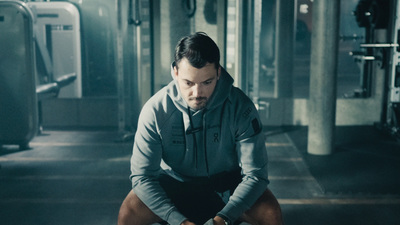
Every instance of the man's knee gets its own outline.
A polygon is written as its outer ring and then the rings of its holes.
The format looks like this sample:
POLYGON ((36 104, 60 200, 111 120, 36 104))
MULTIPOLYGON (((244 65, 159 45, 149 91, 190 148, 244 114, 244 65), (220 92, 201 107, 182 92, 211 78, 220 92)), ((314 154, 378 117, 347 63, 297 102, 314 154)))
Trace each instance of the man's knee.
POLYGON ((129 224, 129 218, 131 214, 130 213, 128 209, 125 205, 121 205, 121 207, 119 211, 118 218, 118 225, 122 225, 129 224))
POLYGON ((270 190, 266 190, 263 194, 256 202, 251 209, 246 212, 243 216, 243 218, 257 224, 274 224, 279 225, 283 224, 281 209, 279 204, 277 200, 270 190))
POLYGON ((118 217, 118 225, 136 225, 150 224, 155 223, 161 221, 161 219, 157 216, 138 198, 136 194, 131 190, 121 205, 118 217))
POLYGON ((132 224, 130 222, 130 220, 133 220, 134 214, 133 206, 132 203, 133 203, 132 201, 134 197, 133 191, 130 191, 124 200, 120 208, 118 216, 118 225, 132 224))

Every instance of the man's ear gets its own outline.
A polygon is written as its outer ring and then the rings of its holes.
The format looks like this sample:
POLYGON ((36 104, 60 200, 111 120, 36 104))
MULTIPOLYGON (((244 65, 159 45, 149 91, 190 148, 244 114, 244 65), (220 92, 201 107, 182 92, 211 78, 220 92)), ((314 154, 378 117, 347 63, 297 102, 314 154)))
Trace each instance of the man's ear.
POLYGON ((219 65, 218 69, 217 73, 218 71, 217 78, 218 81, 221 75, 221 65, 220 67, 219 65))
POLYGON ((178 71, 177 66, 174 66, 173 68, 175 77, 179 76, 178 75, 178 71))

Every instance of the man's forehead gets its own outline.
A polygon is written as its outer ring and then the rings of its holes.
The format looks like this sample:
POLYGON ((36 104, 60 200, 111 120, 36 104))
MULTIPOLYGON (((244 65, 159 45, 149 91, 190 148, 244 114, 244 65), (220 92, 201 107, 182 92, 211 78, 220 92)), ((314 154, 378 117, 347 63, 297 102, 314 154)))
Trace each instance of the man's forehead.
POLYGON ((213 69, 215 70, 205 70, 201 72, 193 73, 192 73, 189 71, 183 70, 181 70, 177 73, 179 74, 178 77, 179 78, 186 81, 197 82, 202 82, 214 79, 217 77, 217 70, 213 69))
POLYGON ((216 79, 216 76, 212 76, 212 77, 204 79, 193 79, 189 77, 186 78, 184 77, 179 78, 182 79, 184 81, 195 83, 200 83, 213 80, 216 79))
POLYGON ((205 68, 210 67, 216 68, 215 63, 211 63, 207 62, 204 66, 200 68, 194 67, 186 57, 185 57, 180 60, 180 61, 175 63, 175 67, 176 65, 179 70, 182 66, 185 67, 191 67, 197 69, 201 69, 205 68))

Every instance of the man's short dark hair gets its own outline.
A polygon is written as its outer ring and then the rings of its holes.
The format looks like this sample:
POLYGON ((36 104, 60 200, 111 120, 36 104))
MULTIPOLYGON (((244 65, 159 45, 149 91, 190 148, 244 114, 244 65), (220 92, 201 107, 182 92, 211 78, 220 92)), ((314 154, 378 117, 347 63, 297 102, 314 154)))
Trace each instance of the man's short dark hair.
POLYGON ((179 41, 175 49, 175 59, 176 67, 183 58, 187 58, 191 65, 196 68, 200 68, 204 67, 208 63, 213 63, 217 69, 219 66, 220 54, 219 49, 215 42, 204 32, 197 32, 197 33, 184 37, 179 41))

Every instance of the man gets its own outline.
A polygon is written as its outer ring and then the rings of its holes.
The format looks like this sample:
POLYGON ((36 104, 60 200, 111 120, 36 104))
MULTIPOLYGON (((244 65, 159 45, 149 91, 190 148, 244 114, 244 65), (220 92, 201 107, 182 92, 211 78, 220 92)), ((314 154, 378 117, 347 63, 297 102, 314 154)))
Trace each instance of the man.
POLYGON ((204 33, 195 33, 180 40, 175 51, 175 61, 172 66, 173 81, 154 95, 144 106, 140 115, 131 160, 131 170, 132 190, 122 204, 117 224, 143 225, 166 222, 172 225, 202 225, 211 218, 214 225, 233 224, 237 221, 245 221, 252 224, 282 224, 280 207, 274 195, 268 190, 267 155, 262 127, 258 113, 250 99, 240 90, 232 85, 234 79, 219 65, 220 55, 217 45, 204 33), (230 193, 229 201, 220 193, 230 193))

